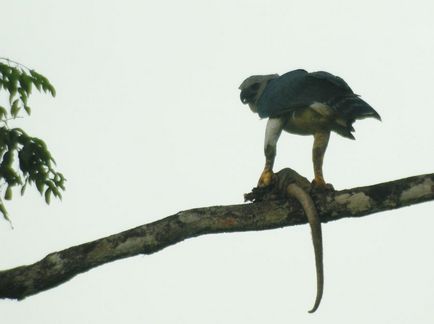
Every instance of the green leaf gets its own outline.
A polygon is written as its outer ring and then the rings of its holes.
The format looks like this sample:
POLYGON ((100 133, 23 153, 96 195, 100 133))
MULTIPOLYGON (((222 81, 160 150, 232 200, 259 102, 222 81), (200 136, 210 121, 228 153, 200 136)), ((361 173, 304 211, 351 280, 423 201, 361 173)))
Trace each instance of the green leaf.
MULTIPOLYGON (((21 183, 21 180, 19 176, 12 167, 7 165, 5 166, 4 167, 2 162, 1 170, 2 176, 7 184, 11 186, 21 183)), ((8 153, 9 153, 8 151, 5 155, 8 153)))
POLYGON ((13 152, 10 150, 8 150, 4 155, 1 164, 2 168, 4 166, 10 167, 12 165, 13 161, 13 152))
POLYGON ((9 97, 9 103, 13 103, 12 102, 14 99, 17 92, 17 88, 9 87, 9 89, 8 89, 10 94, 9 97))
POLYGON ((29 106, 25 105, 24 108, 28 115, 30 116, 31 114, 31 108, 29 106))
POLYGON ((9 101, 11 104, 18 90, 18 79, 20 75, 19 71, 15 69, 12 69, 12 73, 8 76, 9 81, 8 85, 8 89, 10 94, 9 99, 9 101))
POLYGON ((22 185, 20 192, 21 196, 23 196, 25 192, 27 184, 27 182, 26 180, 23 186, 22 185))
POLYGON ((0 211, 5 219, 9 222, 10 222, 10 219, 9 219, 7 211, 3 203, 1 201, 0 203, 0 211))
POLYGON ((17 104, 19 103, 18 99, 15 99, 12 104, 11 110, 11 114, 13 118, 16 118, 19 112, 20 108, 21 107, 17 104))
POLYGON ((50 92, 53 98, 54 97, 56 96, 56 91, 54 87, 55 86, 52 86, 49 82, 47 89, 48 87, 48 89, 50 92))
POLYGON ((51 194, 52 192, 50 188, 48 188, 45 192, 45 201, 49 206, 51 199, 51 194))
POLYGON ((31 94, 32 88, 32 78, 23 72, 20 77, 19 82, 22 89, 29 95, 31 94))
POLYGON ((61 173, 57 172, 55 178, 56 186, 60 188, 64 191, 65 191, 65 187, 64 183, 66 180, 61 173))
POLYGON ((2 119, 6 117, 7 115, 7 111, 4 107, 0 106, 0 119, 2 119))
POLYGON ((6 185, 5 196, 0 198, 0 212, 5 219, 9 220, 3 201, 13 199, 13 185, 19 185, 21 196, 25 193, 27 184, 34 185, 49 205, 53 196, 62 199, 61 191, 65 190, 64 177, 53 169, 55 162, 45 143, 39 139, 28 135, 20 129, 16 128, 9 129, 6 123, 8 117, 17 117, 22 107, 29 116, 32 110, 27 103, 34 87, 39 91, 49 92, 53 97, 57 95, 55 88, 45 76, 27 68, 19 63, 7 60, 6 65, 0 61, 0 91, 8 96, 9 106, 0 106, 0 127, 0 178, 6 185))
POLYGON ((39 92, 40 90, 41 92, 41 82, 38 80, 34 78, 33 77, 32 81, 35 86, 39 92))
POLYGON ((4 200, 11 200, 12 198, 12 187, 10 186, 8 186, 6 190, 4 198, 6 199, 4 200))
POLYGON ((43 194, 45 186, 45 184, 44 180, 40 179, 37 179, 36 181, 36 185, 37 189, 41 195, 43 194))
POLYGON ((56 91, 54 87, 45 76, 42 75, 33 70, 30 70, 30 73, 33 78, 32 81, 38 89, 40 91, 41 86, 44 91, 45 92, 49 91, 54 98, 56 95, 56 91))
POLYGON ((39 80, 41 76, 41 75, 34 70, 33 69, 29 71, 32 77, 33 75, 34 79, 39 80))
POLYGON ((4 91, 8 91, 9 93, 9 81, 6 79, 2 79, 1 84, 2 82, 2 86, 4 90, 4 91))
POLYGON ((7 64, 1 63, 0 64, 0 72, 4 75, 2 76, 7 77, 11 74, 12 70, 7 64))
POLYGON ((20 95, 20 100, 22 101, 23 105, 27 105, 27 103, 28 97, 25 91, 21 88, 19 88, 18 91, 20 95))

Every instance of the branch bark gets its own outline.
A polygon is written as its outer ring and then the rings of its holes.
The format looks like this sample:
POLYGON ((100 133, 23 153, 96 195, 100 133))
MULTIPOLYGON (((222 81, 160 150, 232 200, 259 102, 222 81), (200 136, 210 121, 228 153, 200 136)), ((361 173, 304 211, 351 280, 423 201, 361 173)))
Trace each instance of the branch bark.
MULTIPOLYGON (((76 275, 108 262, 141 254, 150 254, 187 239, 206 234, 229 232, 265 230, 301 224, 305 224, 307 220, 301 207, 292 199, 282 199, 280 193, 288 184, 286 175, 293 170, 283 169, 277 175, 277 180, 271 189, 265 192, 255 192, 246 196, 257 201, 249 204, 205 207, 182 211, 158 221, 140 226, 126 231, 50 254, 36 263, 7 270, 0 271, 0 298, 22 299, 64 283, 76 275)), ((313 192, 312 196, 322 222, 334 221, 346 217, 358 217, 434 200, 434 173, 401 179, 389 182, 339 191, 313 192)))

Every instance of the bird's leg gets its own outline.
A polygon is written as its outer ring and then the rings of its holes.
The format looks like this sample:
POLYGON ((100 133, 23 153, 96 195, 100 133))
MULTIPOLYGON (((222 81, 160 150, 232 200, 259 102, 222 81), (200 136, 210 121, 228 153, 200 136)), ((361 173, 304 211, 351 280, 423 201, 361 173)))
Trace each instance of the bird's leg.
POLYGON ((272 169, 274 164, 275 152, 276 152, 275 147, 268 146, 265 150, 266 160, 265 166, 262 172, 257 186, 260 187, 265 187, 271 184, 273 173, 272 169))
POLYGON ((314 134, 314 141, 312 155, 313 162, 314 172, 315 177, 312 183, 313 187, 324 189, 331 189, 333 186, 326 184, 324 179, 322 169, 323 164, 324 156, 328 143, 330 135, 330 132, 319 132, 314 134))
POLYGON ((267 123, 265 136, 264 149, 265 156, 266 160, 264 169, 258 182, 258 187, 265 187, 271 184, 272 179, 273 175, 273 171, 272 171, 276 154, 276 145, 282 131, 284 123, 283 119, 277 118, 270 118, 267 123))

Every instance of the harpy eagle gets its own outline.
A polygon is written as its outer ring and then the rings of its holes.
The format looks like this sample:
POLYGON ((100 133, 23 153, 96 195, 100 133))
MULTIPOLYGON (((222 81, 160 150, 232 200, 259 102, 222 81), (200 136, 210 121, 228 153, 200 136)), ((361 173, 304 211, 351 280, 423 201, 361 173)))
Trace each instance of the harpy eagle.
POLYGON ((276 74, 266 75, 253 75, 244 80, 240 86, 240 98, 243 104, 248 104, 251 110, 258 114, 260 118, 268 118, 265 136, 264 150, 266 159, 265 166, 257 185, 263 187, 270 184, 273 175, 272 171, 276 153, 276 145, 282 130, 295 134, 304 135, 314 135, 314 141, 312 154, 314 173, 313 185, 318 188, 328 188, 324 179, 322 169, 324 155, 327 147, 331 130, 344 137, 354 139, 353 133, 354 129, 352 125, 356 120, 371 117, 381 120, 380 115, 367 103, 354 93, 347 83, 341 78, 327 72, 321 71, 309 73, 301 68, 281 75, 276 74))

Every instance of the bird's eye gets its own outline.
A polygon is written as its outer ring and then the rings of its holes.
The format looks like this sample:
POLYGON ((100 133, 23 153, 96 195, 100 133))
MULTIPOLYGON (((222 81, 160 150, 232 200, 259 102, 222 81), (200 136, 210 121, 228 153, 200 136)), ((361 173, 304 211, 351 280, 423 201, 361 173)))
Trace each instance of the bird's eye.
POLYGON ((255 83, 250 86, 250 87, 252 90, 257 91, 259 89, 260 85, 259 83, 255 83))

